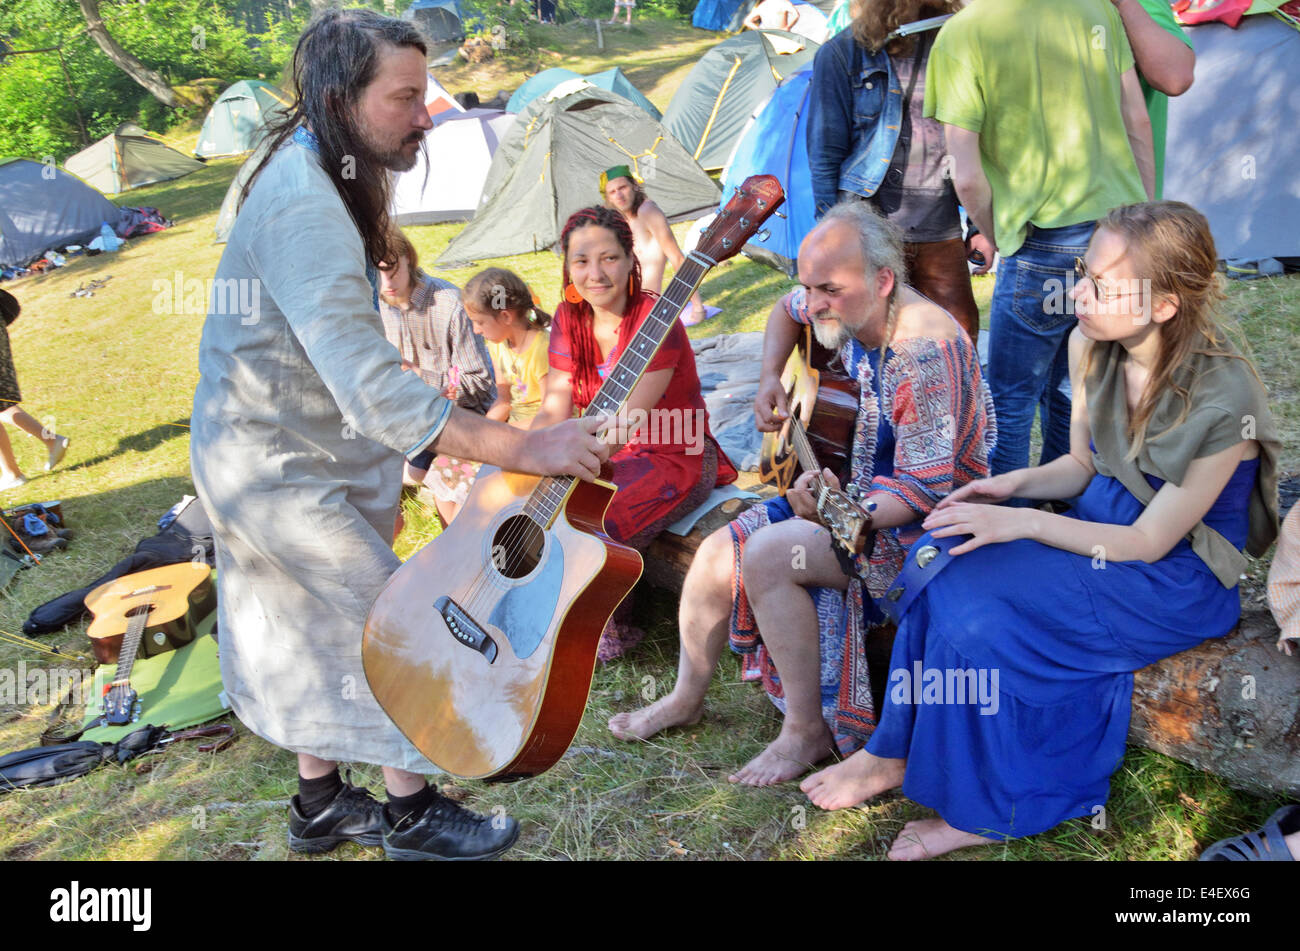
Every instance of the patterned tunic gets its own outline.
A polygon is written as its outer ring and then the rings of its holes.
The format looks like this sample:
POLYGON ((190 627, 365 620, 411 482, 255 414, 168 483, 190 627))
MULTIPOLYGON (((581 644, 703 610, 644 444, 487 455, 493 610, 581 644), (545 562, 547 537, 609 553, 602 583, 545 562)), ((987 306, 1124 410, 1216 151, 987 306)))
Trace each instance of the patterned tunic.
MULTIPOLYGON (((885 621, 871 599, 881 597, 901 570, 910 546, 924 533, 920 523, 943 497, 964 484, 988 476, 988 457, 997 436, 993 406, 971 340, 963 332, 950 341, 919 337, 900 340, 887 350, 882 371, 877 351, 868 351, 855 339, 850 339, 838 354, 844 366, 860 383, 860 401, 851 459, 852 481, 867 493, 881 492, 894 496, 918 514, 914 523, 877 532, 872 550, 856 557, 857 571, 845 590, 810 587, 819 621, 823 715, 841 753, 847 755, 863 745, 875 727, 877 706, 871 690, 865 650, 865 631, 885 621)), ((752 534, 767 525, 794 516, 784 498, 753 507, 731 523, 735 558, 730 636, 732 650, 743 656, 742 678, 761 681, 778 708, 785 710, 779 673, 762 643, 744 588, 740 566, 744 544, 752 534)), ((785 297, 786 312, 798 323, 809 323, 802 288, 785 297)))

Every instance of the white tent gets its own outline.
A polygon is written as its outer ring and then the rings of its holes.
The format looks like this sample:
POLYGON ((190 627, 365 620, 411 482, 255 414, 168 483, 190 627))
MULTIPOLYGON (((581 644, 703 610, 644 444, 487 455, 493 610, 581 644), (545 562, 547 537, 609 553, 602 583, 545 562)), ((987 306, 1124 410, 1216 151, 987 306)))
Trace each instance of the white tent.
POLYGON ((425 146, 429 161, 427 176, 424 162, 419 160, 413 169, 398 176, 393 195, 395 221, 399 226, 470 220, 475 214, 492 157, 500 140, 515 119, 515 115, 497 110, 474 109, 434 117, 435 127, 426 135, 425 146))

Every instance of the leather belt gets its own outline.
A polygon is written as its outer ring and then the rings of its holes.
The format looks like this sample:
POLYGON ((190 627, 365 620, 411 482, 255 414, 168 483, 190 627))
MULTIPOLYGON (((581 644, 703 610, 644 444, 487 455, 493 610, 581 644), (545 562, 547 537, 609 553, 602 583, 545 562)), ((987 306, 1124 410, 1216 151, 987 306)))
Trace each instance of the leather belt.
POLYGON ((922 590, 953 558, 950 550, 973 536, 963 535, 934 538, 927 532, 912 547, 901 571, 884 595, 876 600, 877 607, 896 625, 922 590))

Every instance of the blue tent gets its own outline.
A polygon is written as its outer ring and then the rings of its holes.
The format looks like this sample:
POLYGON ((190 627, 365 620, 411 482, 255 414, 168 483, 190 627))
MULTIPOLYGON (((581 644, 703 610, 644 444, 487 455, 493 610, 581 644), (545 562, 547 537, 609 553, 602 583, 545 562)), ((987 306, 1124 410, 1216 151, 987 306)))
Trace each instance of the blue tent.
POLYGON ((562 83, 573 79, 584 78, 594 86, 614 93, 630 101, 656 120, 661 120, 662 114, 627 78, 617 67, 584 77, 572 70, 557 67, 544 70, 528 78, 512 95, 506 106, 506 112, 519 113, 536 98, 546 95, 562 83))
POLYGON ((510 113, 519 113, 533 100, 545 94, 561 83, 571 79, 581 78, 578 72, 559 67, 549 68, 531 76, 520 85, 511 96, 506 106, 506 111, 510 113))
MULTIPOLYGON (((438 43, 464 40, 466 33, 466 14, 462 9, 459 0, 416 0, 402 13, 401 19, 411 22, 433 42, 438 43)), ((469 20, 478 19, 470 15, 469 20)))
POLYGON ((781 209, 784 218, 774 216, 767 221, 763 230, 744 247, 748 256, 795 276, 799 244, 815 224, 815 208, 806 144, 808 115, 807 102, 813 66, 809 63, 787 78, 755 113, 739 140, 722 178, 724 202, 750 174, 776 174, 785 192, 785 202, 781 209))
POLYGON ((744 19, 755 4, 755 0, 700 0, 693 13, 692 25, 697 28, 719 31, 740 31, 744 19))
POLYGON ((658 120, 662 119, 662 112, 640 92, 622 72, 618 67, 594 74, 589 75, 585 78, 594 85, 602 89, 616 93, 641 108, 654 119, 658 120))

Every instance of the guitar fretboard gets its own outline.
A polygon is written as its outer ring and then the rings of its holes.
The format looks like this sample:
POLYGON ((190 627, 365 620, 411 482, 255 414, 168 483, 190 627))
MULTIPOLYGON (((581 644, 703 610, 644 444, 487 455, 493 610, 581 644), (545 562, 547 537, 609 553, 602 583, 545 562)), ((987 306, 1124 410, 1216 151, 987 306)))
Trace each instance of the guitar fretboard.
POLYGON ((131 615, 123 639, 119 653, 118 663, 114 677, 114 683, 124 683, 129 681, 130 675, 153 605, 147 603, 139 613, 131 615))
MULTIPOLYGON (((627 400, 705 275, 717 262, 694 250, 678 270, 668 288, 655 304, 606 377, 596 395, 586 409, 584 416, 616 416, 621 412, 627 400)), ((542 478, 522 511, 542 528, 548 527, 566 498, 574 480, 571 476, 542 478)))

